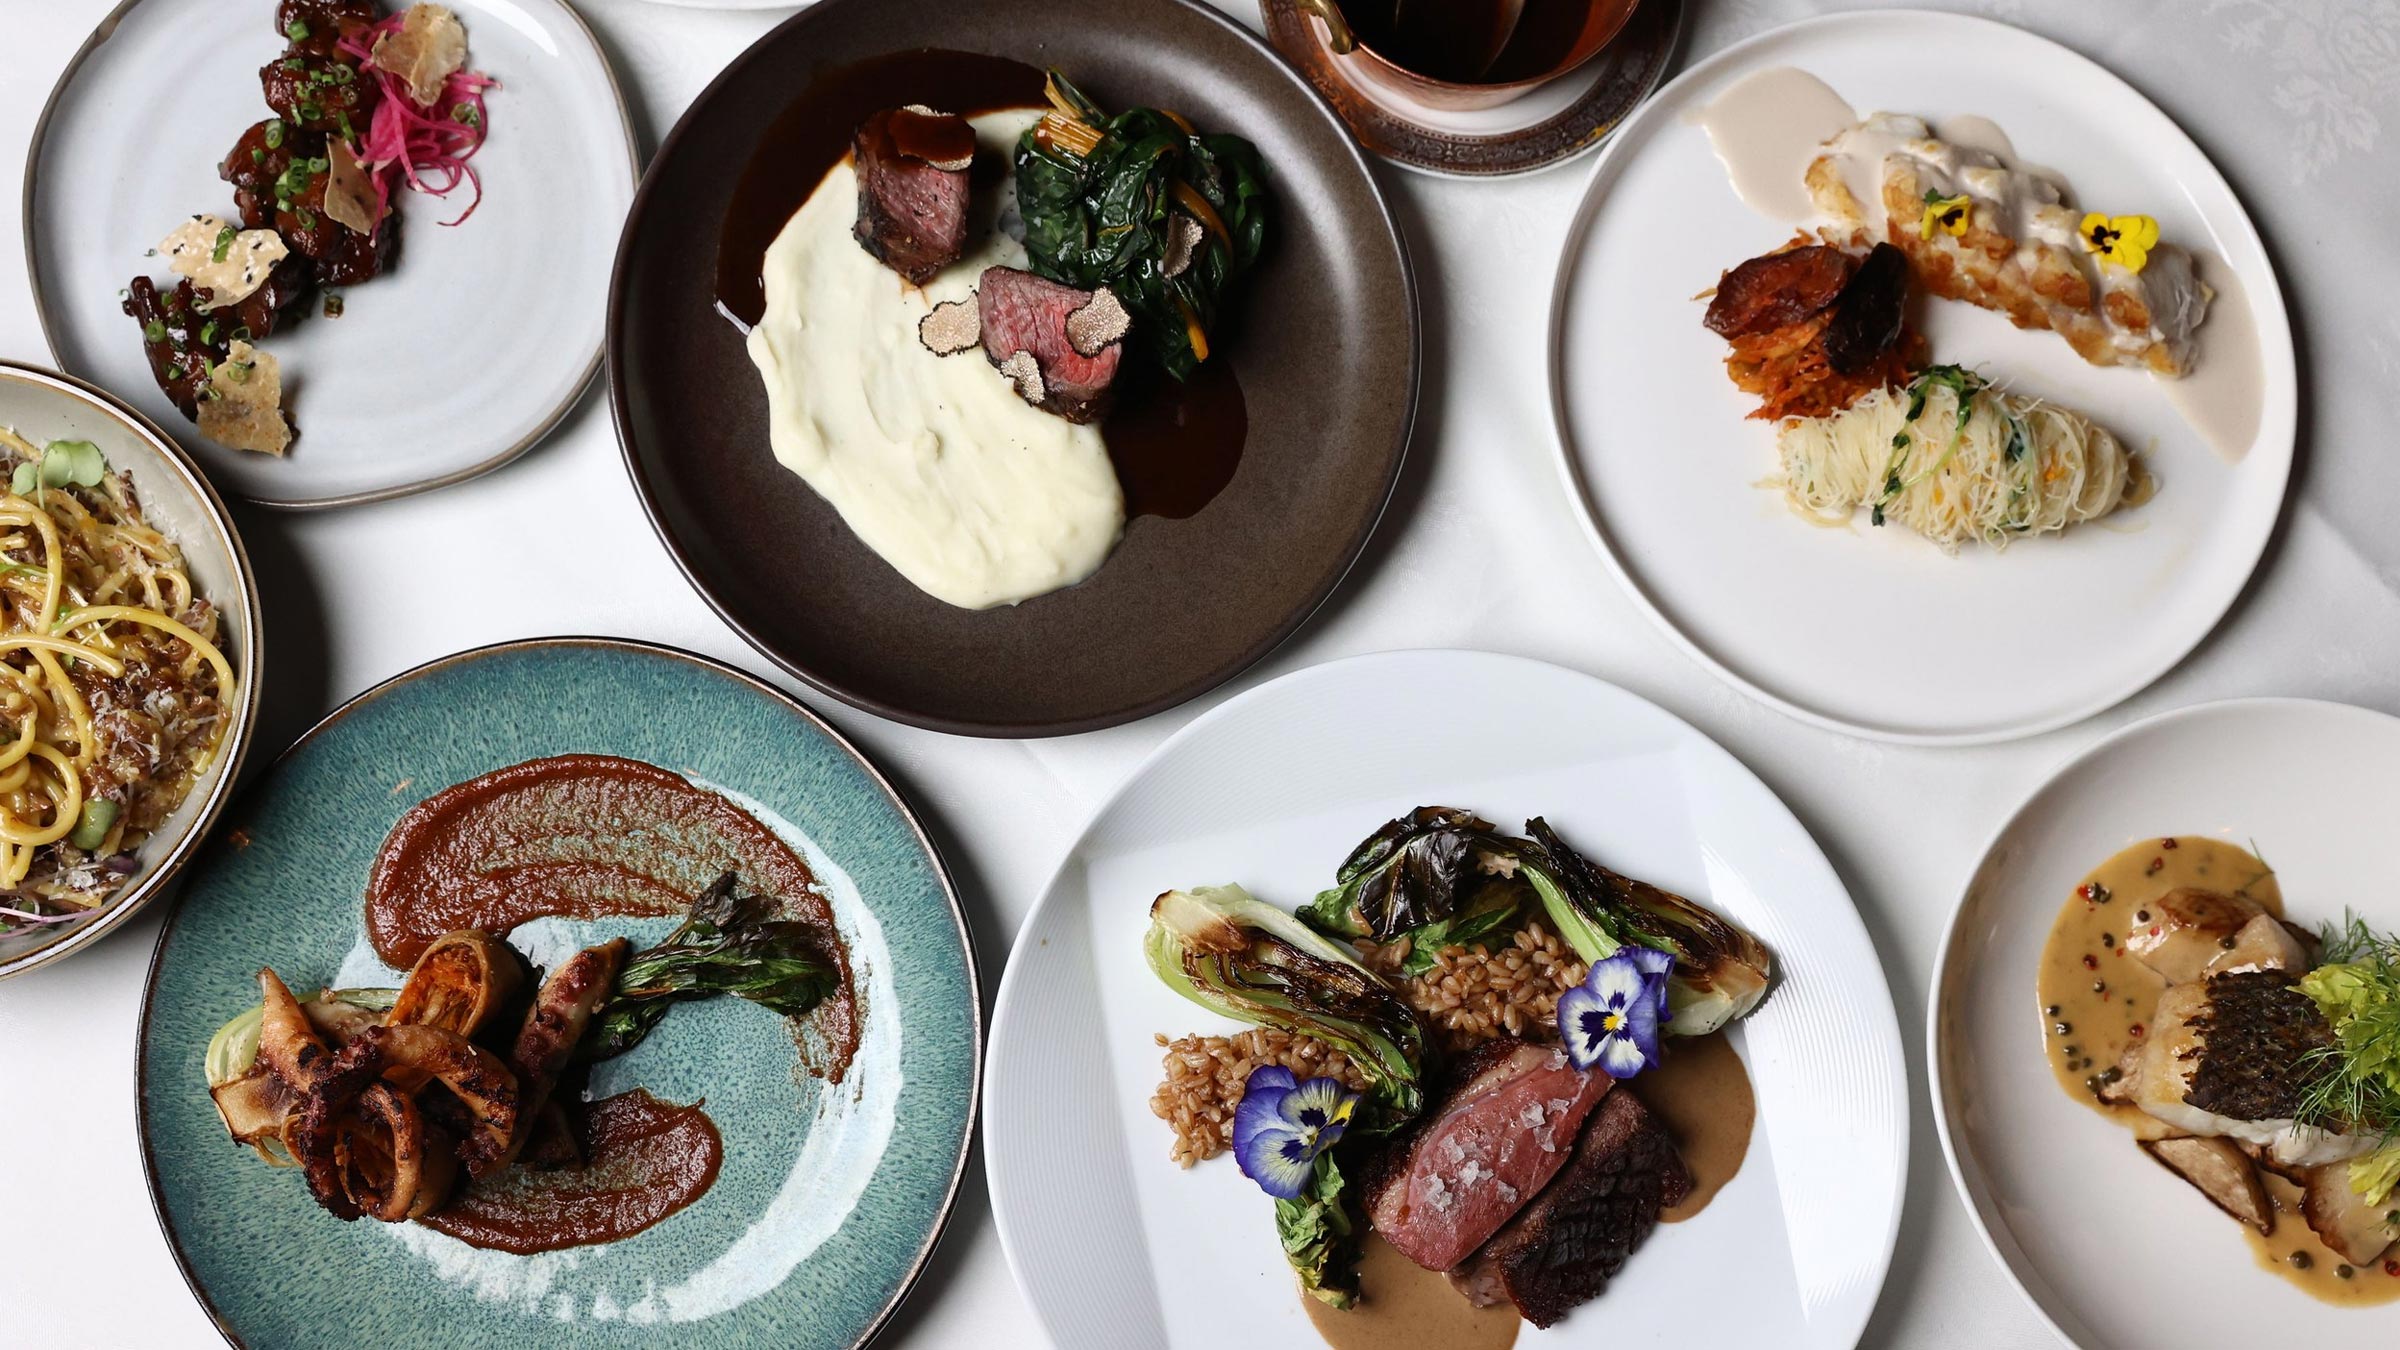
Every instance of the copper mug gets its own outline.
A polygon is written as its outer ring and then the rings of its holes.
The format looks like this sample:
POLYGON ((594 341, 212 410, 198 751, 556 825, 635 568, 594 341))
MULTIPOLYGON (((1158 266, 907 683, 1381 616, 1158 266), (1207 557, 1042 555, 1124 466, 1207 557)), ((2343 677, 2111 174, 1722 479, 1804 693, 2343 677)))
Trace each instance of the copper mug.
POLYGON ((1630 19, 1639 0, 1295 0, 1296 7, 1319 21, 1327 45, 1348 77, 1422 106, 1449 111, 1481 110, 1510 102, 1586 64, 1611 42, 1630 19))

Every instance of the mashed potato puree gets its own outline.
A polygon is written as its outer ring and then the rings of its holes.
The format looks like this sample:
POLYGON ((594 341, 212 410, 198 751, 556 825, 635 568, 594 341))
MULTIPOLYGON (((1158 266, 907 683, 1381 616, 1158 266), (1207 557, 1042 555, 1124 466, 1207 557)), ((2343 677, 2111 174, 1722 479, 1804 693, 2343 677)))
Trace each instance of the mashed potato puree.
MULTIPOLYGON (((1018 602, 1083 580, 1102 564, 1123 531, 1125 505, 1099 427, 1075 425, 1024 403, 979 350, 938 357, 919 344, 917 325, 936 303, 967 298, 986 266, 1025 266, 1023 245, 995 225, 1003 204, 1013 205, 1013 185, 978 193, 971 208, 968 253, 920 290, 873 258, 853 238, 857 178, 847 159, 835 167, 780 232, 763 259, 764 313, 747 342, 768 394, 771 446, 778 460, 828 501, 863 541, 917 587, 948 604, 977 609, 1018 602)), ((975 116, 980 153, 1008 156, 1037 109, 975 116)))

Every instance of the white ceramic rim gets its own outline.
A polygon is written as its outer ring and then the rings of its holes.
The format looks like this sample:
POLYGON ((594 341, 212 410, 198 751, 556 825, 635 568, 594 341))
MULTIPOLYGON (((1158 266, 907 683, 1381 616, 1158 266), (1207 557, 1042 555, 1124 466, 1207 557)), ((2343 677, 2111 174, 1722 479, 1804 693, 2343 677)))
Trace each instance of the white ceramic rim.
MULTIPOLYGON (((1564 243, 1554 280, 1546 338, 1549 395, 1558 472, 1586 536, 1620 586, 1646 618, 1681 651, 1720 680, 1758 702, 1809 725, 1881 742, 1930 746, 1970 746, 2018 740, 2077 724, 2134 696, 2176 667, 2214 633, 2255 577, 2258 563, 2289 510, 2289 479, 2297 441, 2297 420, 2279 430, 2262 426, 2261 441, 2276 453, 2275 493, 2283 501, 2273 525, 2253 542, 2244 581, 2214 605, 2215 614, 2183 641, 2162 645, 2158 659, 2136 676, 2061 712, 1973 732, 1950 733, 1902 731, 1851 721, 1784 698, 1741 675, 1694 641, 1648 594, 1600 526, 1576 460, 1563 394, 1562 348, 1567 295, 1578 260, 1577 241, 1607 195, 1596 190, 1643 122, 1656 116, 1684 86, 1706 81, 1765 47, 1814 30, 1884 23, 1898 17, 2007 32, 2054 49, 2057 59, 2113 86, 2160 118, 2194 155, 2206 176, 2234 204, 2235 218, 2224 222, 2229 233, 2260 253, 2265 286, 2252 292, 2255 311, 2280 316, 2287 336, 2292 331, 2282 285, 2251 215, 2210 157, 2168 114, 2128 82, 2090 58, 2037 33, 1981 16, 1919 9, 1890 9, 1817 15, 1762 32, 1719 51, 1685 71, 1655 93, 1612 134, 1592 170, 1564 243)), ((2286 371, 2267 371, 2267 379, 2297 385, 2296 367, 2286 371)))

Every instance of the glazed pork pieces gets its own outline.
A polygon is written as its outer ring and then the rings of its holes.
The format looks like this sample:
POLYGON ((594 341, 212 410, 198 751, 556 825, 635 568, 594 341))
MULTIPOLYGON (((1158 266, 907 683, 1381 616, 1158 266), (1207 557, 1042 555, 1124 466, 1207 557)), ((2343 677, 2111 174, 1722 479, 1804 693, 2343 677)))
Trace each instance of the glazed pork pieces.
POLYGON ((1553 1047, 1503 1039, 1480 1047, 1453 1066, 1449 1089, 1416 1129, 1396 1140, 1369 1164, 1365 1192, 1368 1217, 1384 1240, 1424 1268, 1446 1271, 1471 1301, 1487 1306, 1512 1302, 1527 1320, 1546 1327, 1600 1292, 1656 1224, 1660 1211, 1682 1200, 1691 1181, 1672 1139, 1635 1096, 1602 1073, 1578 1071, 1553 1047))

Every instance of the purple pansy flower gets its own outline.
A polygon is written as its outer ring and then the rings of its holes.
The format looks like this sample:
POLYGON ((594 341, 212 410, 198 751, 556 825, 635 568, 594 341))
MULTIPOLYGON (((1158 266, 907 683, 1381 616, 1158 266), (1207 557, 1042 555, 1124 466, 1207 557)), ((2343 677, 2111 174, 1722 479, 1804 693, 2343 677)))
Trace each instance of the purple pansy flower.
POLYGON ((1661 1058, 1660 1037, 1669 1020, 1667 981, 1675 960, 1671 953, 1630 944, 1592 966, 1584 983, 1563 993, 1557 1008, 1558 1025, 1568 1056, 1579 1069, 1601 1068, 1613 1078, 1626 1079, 1656 1065, 1661 1058))
POLYGON ((1341 1139, 1359 1096, 1328 1076, 1299 1081, 1287 1068, 1265 1065, 1250 1073, 1234 1118, 1233 1151, 1240 1170, 1274 1198, 1295 1200, 1307 1187, 1316 1159, 1341 1139))

